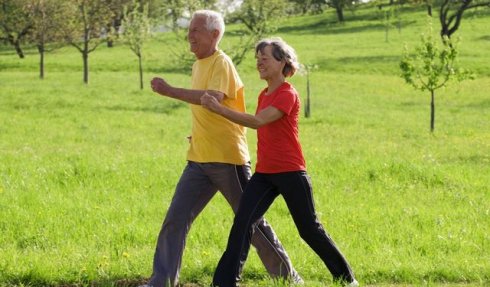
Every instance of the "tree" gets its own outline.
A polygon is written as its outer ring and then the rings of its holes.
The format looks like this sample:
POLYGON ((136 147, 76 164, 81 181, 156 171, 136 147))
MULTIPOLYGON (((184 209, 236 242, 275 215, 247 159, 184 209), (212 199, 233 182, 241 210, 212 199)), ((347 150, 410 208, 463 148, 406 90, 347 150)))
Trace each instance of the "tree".
POLYGON ((327 0, 327 5, 335 9, 336 11, 337 18, 339 22, 344 22, 345 18, 344 17, 343 11, 346 5, 348 5, 348 1, 344 0, 327 0))
POLYGON ((305 118, 309 118, 311 115, 311 98, 310 93, 310 73, 314 70, 318 69, 318 65, 306 64, 302 64, 301 67, 300 72, 306 76, 306 83, 307 93, 305 105, 305 118))
POLYGON ((295 9, 296 11, 300 10, 298 11, 303 15, 309 12, 315 14, 323 13, 323 7, 325 4, 325 0, 290 0, 288 1, 294 3, 295 9))
POLYGON ((217 0, 166 0, 168 1, 163 1, 163 5, 162 9, 163 13, 163 19, 174 32, 178 33, 181 27, 179 23, 182 19, 188 19, 192 14, 196 10, 205 8, 212 9, 216 9, 217 0))
MULTIPOLYGON (((168 4, 167 1, 155 0, 139 0, 135 1, 131 0, 106 0, 108 6, 112 10, 113 17, 107 25, 107 30, 113 30, 111 36, 115 36, 117 37, 120 33, 120 29, 123 21, 124 15, 125 7, 129 7, 129 10, 133 10, 132 5, 137 2, 141 13, 144 7, 148 7, 148 18, 153 19, 160 19, 166 12, 165 8, 168 4)), ((107 47, 113 47, 115 38, 109 37, 107 40, 107 47)))
MULTIPOLYGON (((447 85, 448 82, 453 79, 460 81, 472 77, 470 73, 456 67, 458 51, 454 42, 452 45, 443 44, 443 48, 439 48, 434 39, 432 34, 432 24, 429 20, 429 34, 421 36, 421 45, 415 50, 415 54, 411 55, 407 48, 400 63, 400 67, 402 72, 402 76, 406 83, 410 84, 416 89, 423 91, 429 91, 431 95, 431 101, 430 105, 431 109, 430 126, 431 133, 434 131, 435 117, 435 91, 447 85)), ((445 43, 450 43, 451 39, 445 39, 445 43)))
POLYGON ((4 40, 10 44, 15 48, 16 52, 20 58, 24 58, 24 54, 20 46, 21 42, 28 34, 33 24, 25 8, 28 0, 0 0, 0 40, 4 40))
POLYGON ((228 50, 232 51, 230 55, 233 61, 238 66, 244 58, 246 54, 253 46, 257 41, 265 36, 274 32, 277 28, 276 24, 279 18, 284 17, 284 11, 286 10, 287 4, 284 0, 271 0, 267 1, 257 0, 245 0, 242 4, 240 8, 229 16, 228 21, 240 23, 244 25, 246 29, 238 31, 242 38, 239 44, 228 50))
POLYGON ((443 0, 440 9, 440 13, 439 18, 441 25, 441 29, 440 34, 444 41, 445 38, 450 39, 453 33, 456 32, 460 25, 463 15, 463 13, 467 10, 485 6, 490 7, 490 1, 472 0, 443 0))
MULTIPOLYGON (((189 52, 186 29, 186 22, 190 21, 190 18, 195 11, 201 9, 216 9, 216 4, 217 0, 168 0, 163 2, 162 7, 154 7, 162 12, 158 20, 174 33, 175 38, 175 42, 169 49, 170 53, 175 60, 174 63, 179 70, 187 72, 190 71, 192 64, 195 60, 195 56, 189 52)), ((154 11, 150 11, 150 14, 155 20, 154 11)))
POLYGON ((380 6, 381 12, 382 23, 385 28, 385 42, 389 42, 389 32, 392 28, 397 27, 400 33, 401 29, 401 23, 400 10, 397 4, 390 4, 392 5, 388 5, 386 9, 382 9, 380 6))
MULTIPOLYGON (((107 24, 106 30, 110 31, 110 29, 114 31, 113 35, 118 35, 123 20, 125 7, 129 5, 131 2, 131 0, 106 0, 107 4, 111 11, 113 16, 107 24)), ((113 47, 114 41, 115 40, 111 37, 110 36, 107 40, 107 46, 109 47, 113 47)), ((144 0, 139 0, 140 3, 144 0)))
POLYGON ((36 45, 40 56, 40 78, 44 79, 44 53, 50 50, 46 48, 47 43, 60 42, 63 40, 63 35, 60 28, 64 26, 64 21, 67 15, 67 2, 60 2, 56 0, 31 0, 26 6, 26 10, 32 22, 32 27, 28 37, 30 41, 36 45))
POLYGON ((111 33, 107 28, 107 23, 109 23, 113 17, 113 12, 107 4, 107 1, 99 0, 72 0, 73 4, 71 8, 75 10, 69 15, 73 15, 69 21, 67 29, 65 29, 65 36, 68 43, 75 47, 82 55, 83 61, 83 79, 84 83, 88 84, 88 73, 89 69, 88 64, 88 60, 89 54, 95 50, 111 33))
POLYGON ((124 17, 122 23, 122 27, 123 31, 121 35, 123 40, 130 48, 138 58, 139 65, 140 85, 140 89, 143 89, 143 79, 142 56, 142 49, 143 45, 146 40, 150 35, 150 29, 151 25, 148 16, 148 5, 145 5, 141 11, 140 6, 138 0, 133 0, 133 7, 130 11, 126 5, 124 13, 124 17))

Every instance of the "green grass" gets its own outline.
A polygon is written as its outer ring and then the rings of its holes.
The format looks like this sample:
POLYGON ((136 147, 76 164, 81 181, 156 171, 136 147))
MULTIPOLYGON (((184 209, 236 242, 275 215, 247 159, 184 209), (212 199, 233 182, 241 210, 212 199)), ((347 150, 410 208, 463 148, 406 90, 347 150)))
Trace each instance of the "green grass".
MULTIPOLYGON (((312 117, 300 119, 301 138, 314 188, 317 211, 326 228, 345 254, 362 284, 380 286, 460 286, 484 286, 490 283, 490 101, 489 42, 486 29, 490 23, 490 17, 481 11, 464 20, 458 33, 462 38, 460 64, 478 73, 475 80, 450 85, 436 94, 436 125, 434 134, 429 133, 429 95, 412 89, 399 78, 398 64, 405 43, 414 48, 424 27, 424 12, 407 8, 401 33, 393 29, 386 44, 383 27, 375 17, 375 8, 366 8, 347 15, 348 23, 336 24, 332 13, 286 19, 276 33, 295 47, 302 61, 320 67, 311 74, 312 117)), ((190 130, 190 114, 187 106, 138 89, 137 60, 125 46, 100 47, 90 55, 90 84, 82 84, 81 56, 74 48, 66 47, 46 55, 46 80, 39 80, 37 50, 28 48, 26 59, 21 60, 8 48, 0 50, 0 286, 133 286, 150 276, 154 244, 164 215, 185 162, 186 138, 190 130)), ((195 222, 189 234, 181 272, 181 283, 205 287, 211 280, 214 268, 224 249, 233 214, 219 193, 195 222)), ((266 214, 308 287, 331 285, 331 277, 321 262, 299 237, 283 201, 280 197, 266 214)), ((144 59, 145 81, 156 75, 165 77, 172 85, 189 87, 189 74, 180 74, 169 52, 172 41, 170 35, 161 35, 146 46, 144 59)), ((248 110, 254 111, 258 91, 264 87, 254 69, 254 58, 250 55, 238 69, 246 86, 248 110)), ((269 280, 256 254, 252 250, 244 271, 244 285, 249 286, 282 286, 269 280)), ((306 78, 298 75, 291 79, 304 98, 306 78)), ((239 39, 232 35, 233 26, 221 46, 230 47, 239 39)), ((255 132, 251 129, 248 134, 251 153, 255 153, 255 132)))

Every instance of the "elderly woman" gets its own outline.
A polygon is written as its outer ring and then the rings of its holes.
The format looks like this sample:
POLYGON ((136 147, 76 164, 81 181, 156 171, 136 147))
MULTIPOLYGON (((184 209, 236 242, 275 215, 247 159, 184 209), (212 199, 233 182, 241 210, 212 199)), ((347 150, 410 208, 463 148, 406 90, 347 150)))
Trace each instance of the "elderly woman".
POLYGON ((349 265, 316 216, 312 194, 311 182, 307 172, 298 134, 298 121, 300 109, 300 101, 298 93, 285 78, 293 76, 299 66, 295 52, 291 47, 279 38, 260 41, 256 47, 256 63, 260 78, 267 82, 267 87, 260 93, 255 115, 238 112, 221 105, 215 98, 205 93, 201 98, 201 104, 210 110, 234 122, 257 130, 258 137, 257 148, 257 160, 255 172, 247 185, 243 195, 231 229, 226 250, 220 260, 213 278, 213 286, 226 287, 236 286, 240 276, 242 263, 246 260, 250 246, 255 224, 265 213, 278 195, 282 195, 286 203, 301 237, 323 261, 333 276, 335 281, 352 286, 359 286, 349 265))

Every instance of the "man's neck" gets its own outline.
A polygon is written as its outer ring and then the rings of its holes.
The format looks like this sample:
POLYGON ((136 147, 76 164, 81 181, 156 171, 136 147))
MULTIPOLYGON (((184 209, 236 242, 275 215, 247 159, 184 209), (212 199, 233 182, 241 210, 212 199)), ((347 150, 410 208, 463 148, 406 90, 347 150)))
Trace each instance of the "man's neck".
POLYGON ((215 52, 219 50, 217 49, 219 48, 215 47, 211 49, 205 53, 203 53, 200 55, 196 55, 196 58, 199 59, 204 59, 209 57, 213 55, 214 55, 215 52))

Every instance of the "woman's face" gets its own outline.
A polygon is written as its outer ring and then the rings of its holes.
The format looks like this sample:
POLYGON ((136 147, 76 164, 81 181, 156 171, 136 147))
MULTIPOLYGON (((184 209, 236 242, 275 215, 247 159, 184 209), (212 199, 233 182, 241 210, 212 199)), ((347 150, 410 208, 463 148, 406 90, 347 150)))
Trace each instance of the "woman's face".
POLYGON ((273 47, 270 45, 264 47, 262 51, 259 50, 256 55, 256 65, 261 79, 266 80, 277 78, 282 76, 282 71, 285 65, 285 62, 276 60, 272 54, 273 47))

